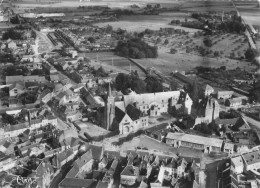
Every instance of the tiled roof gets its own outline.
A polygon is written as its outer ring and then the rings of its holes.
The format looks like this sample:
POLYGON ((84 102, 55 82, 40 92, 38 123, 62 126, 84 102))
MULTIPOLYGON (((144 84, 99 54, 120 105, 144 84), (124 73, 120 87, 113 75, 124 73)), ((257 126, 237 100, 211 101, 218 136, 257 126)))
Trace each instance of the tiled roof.
POLYGON ((57 156, 58 161, 61 162, 65 160, 70 156, 73 154, 73 150, 71 149, 67 150, 66 150, 61 153, 60 152, 57 156))
POLYGON ((75 178, 79 171, 80 170, 78 166, 76 165, 74 165, 67 174, 66 177, 67 178, 75 178))
POLYGON ((97 182, 96 180, 88 179, 84 179, 70 178, 66 178, 62 180, 59 184, 59 186, 61 186, 71 188, 94 188, 96 186, 97 182))
POLYGON ((116 118, 117 122, 121 122, 125 115, 125 111, 124 113, 120 108, 116 107, 115 108, 115 120, 116 118))
POLYGON ((133 121, 134 121, 139 119, 141 115, 141 111, 135 107, 131 104, 129 104, 126 108, 126 112, 133 121))
POLYGON ((241 129, 242 130, 247 129, 251 129, 251 128, 247 122, 244 118, 240 117, 236 122, 234 126, 232 126, 232 129, 235 130, 240 130, 241 129))

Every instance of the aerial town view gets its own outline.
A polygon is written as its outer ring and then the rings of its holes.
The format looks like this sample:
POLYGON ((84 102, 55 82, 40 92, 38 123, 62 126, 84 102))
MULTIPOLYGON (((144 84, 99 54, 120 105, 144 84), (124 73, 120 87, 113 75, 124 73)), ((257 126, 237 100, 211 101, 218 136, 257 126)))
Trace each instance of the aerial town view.
POLYGON ((0 188, 260 188, 260 0, 0 0, 0 188))

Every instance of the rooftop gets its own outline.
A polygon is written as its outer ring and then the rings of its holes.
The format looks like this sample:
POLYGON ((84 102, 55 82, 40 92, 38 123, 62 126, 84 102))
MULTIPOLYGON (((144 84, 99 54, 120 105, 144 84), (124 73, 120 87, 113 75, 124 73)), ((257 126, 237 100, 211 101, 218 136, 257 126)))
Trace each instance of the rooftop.
POLYGON ((138 168, 131 165, 128 165, 128 167, 127 165, 121 173, 121 175, 132 176, 138 176, 137 171, 138 168))
POLYGON ((188 134, 182 133, 173 133, 169 132, 166 138, 168 139, 172 139, 186 142, 198 144, 203 145, 208 145, 216 147, 221 147, 223 142, 223 141, 219 139, 206 137, 195 135, 188 134))
POLYGON ((255 152, 246 153, 242 155, 242 156, 244 160, 247 164, 248 165, 260 162, 260 151, 253 151, 255 152))
POLYGON ((59 184, 59 186, 70 188, 92 188, 96 186, 97 182, 96 180, 90 179, 84 179, 70 178, 66 178, 62 180, 59 184))

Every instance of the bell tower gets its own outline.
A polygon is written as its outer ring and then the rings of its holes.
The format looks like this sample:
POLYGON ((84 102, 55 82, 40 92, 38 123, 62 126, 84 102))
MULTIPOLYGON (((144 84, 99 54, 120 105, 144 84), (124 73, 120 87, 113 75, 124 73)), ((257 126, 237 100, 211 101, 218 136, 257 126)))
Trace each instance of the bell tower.
POLYGON ((105 125, 107 130, 110 130, 112 128, 112 124, 115 117, 115 99, 112 95, 110 83, 109 84, 107 98, 105 106, 105 125))

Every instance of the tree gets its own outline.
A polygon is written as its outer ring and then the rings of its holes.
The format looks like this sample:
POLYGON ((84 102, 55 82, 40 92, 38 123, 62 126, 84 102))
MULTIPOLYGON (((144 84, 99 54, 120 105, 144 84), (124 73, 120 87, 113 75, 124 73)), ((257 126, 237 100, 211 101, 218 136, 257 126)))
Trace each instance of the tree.
POLYGON ((256 49, 248 48, 245 53, 245 58, 251 61, 255 59, 255 56, 256 58, 259 54, 256 49))
POLYGON ((111 25, 107 25, 106 29, 105 30, 106 33, 111 33, 113 31, 113 27, 111 25))
POLYGON ((171 48, 170 53, 173 54, 177 53, 177 50, 173 48, 171 48))
POLYGON ((20 22, 18 16, 17 15, 15 16, 11 18, 10 17, 10 22, 13 24, 20 24, 20 22))
POLYGON ((206 134, 211 135, 212 133, 212 131, 207 124, 203 123, 199 124, 194 127, 194 130, 196 130, 204 134, 206 134))
POLYGON ((187 46, 186 49, 186 53, 190 53, 192 50, 190 46, 187 46))
POLYGON ((36 32, 32 30, 31 33, 31 37, 35 39, 37 35, 36 36, 36 32))
POLYGON ((119 90, 123 92, 130 87, 131 81, 130 77, 126 74, 122 73, 119 73, 116 78, 115 81, 115 85, 117 90, 119 90))
POLYGON ((139 38, 137 37, 138 38, 133 38, 127 41, 119 41, 115 49, 115 53, 118 55, 125 57, 136 58, 154 58, 158 57, 158 51, 157 47, 150 46, 139 38))
POLYGON ((147 92, 146 91, 146 84, 143 80, 139 79, 135 80, 133 80, 131 84, 131 89, 135 91, 135 92, 139 94, 147 92))
POLYGON ((253 88, 252 90, 251 88, 250 95, 250 100, 256 102, 260 102, 260 80, 258 80, 258 81, 254 83, 253 88))
POLYGON ((154 76, 150 76, 152 75, 146 77, 148 78, 145 79, 146 85, 146 91, 150 93, 160 92, 164 91, 163 90, 162 82, 159 79, 154 76))
POLYGON ((44 71, 41 69, 36 69, 32 71, 31 74, 33 75, 37 75, 41 76, 44 75, 44 71))
POLYGON ((152 9, 152 5, 151 4, 147 4, 146 8, 148 9, 152 9))
POLYGON ((167 39, 165 39, 164 43, 165 45, 169 44, 169 40, 167 39))
POLYGON ((93 73, 95 77, 107 77, 108 75, 108 73, 104 70, 102 66, 100 66, 97 70, 93 70, 93 73))
POLYGON ((160 37, 158 37, 156 41, 156 43, 160 43, 162 41, 160 37))
POLYGON ((8 40, 9 38, 13 40, 21 40, 23 39, 22 34, 22 33, 15 30, 16 29, 10 28, 12 29, 8 29, 2 36, 3 41, 4 40, 8 40))
POLYGON ((95 38, 93 37, 89 37, 88 40, 90 43, 95 43, 95 38))
POLYGON ((212 45, 212 40, 208 38, 207 38, 202 42, 206 45, 204 46, 211 47, 212 45))
POLYGON ((142 80, 140 79, 138 74, 137 71, 133 71, 135 72, 131 72, 130 75, 125 74, 121 73, 120 72, 116 78, 115 83, 116 89, 122 91, 124 93, 126 93, 126 90, 130 88, 137 93, 142 93, 146 92, 145 87, 146 89, 146 83, 142 80))
POLYGON ((2 120, 4 124, 8 124, 13 125, 17 123, 17 122, 13 116, 5 113, 3 114, 2 115, 2 120))
POLYGON ((220 54, 219 51, 215 51, 214 54, 215 57, 219 57, 220 54))

